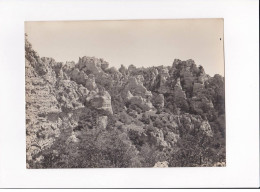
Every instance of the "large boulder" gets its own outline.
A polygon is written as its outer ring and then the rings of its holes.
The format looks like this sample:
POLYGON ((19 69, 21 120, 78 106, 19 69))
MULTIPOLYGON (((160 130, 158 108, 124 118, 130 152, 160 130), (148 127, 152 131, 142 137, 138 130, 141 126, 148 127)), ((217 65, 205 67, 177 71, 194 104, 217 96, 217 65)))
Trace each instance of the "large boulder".
POLYGON ((155 85, 158 74, 158 70, 155 68, 151 68, 149 71, 149 79, 150 87, 154 87, 155 85))
MULTIPOLYGON (((63 111, 72 110, 84 107, 83 102, 84 102, 81 97, 84 96, 79 94, 78 89, 79 85, 76 82, 68 80, 60 80, 58 84, 58 88, 56 91, 58 96, 57 97, 60 105, 63 110, 63 111)), ((85 89, 86 93, 88 92, 85 89)), ((81 89, 83 92, 82 88, 81 89)))
POLYGON ((111 98, 110 94, 106 91, 102 91, 95 95, 90 95, 92 96, 87 98, 87 102, 89 102, 91 106, 99 110, 110 113, 110 114, 114 114, 113 113, 111 102, 111 98))
POLYGON ((151 102, 149 102, 145 99, 140 96, 133 96, 129 91, 128 94, 127 98, 129 102, 133 105, 137 105, 139 107, 144 111, 147 111, 153 108, 153 106, 151 102))
POLYGON ((138 78, 134 77, 130 77, 128 81, 128 83, 125 87, 125 91, 129 91, 130 90, 133 95, 136 96, 140 96, 144 98, 150 99, 152 97, 152 93, 149 91, 144 87, 142 82, 140 76, 138 78))
POLYGON ((168 68, 164 67, 162 67, 159 74, 159 83, 158 92, 163 94, 169 92, 169 85, 168 87, 166 83, 167 81, 170 76, 169 77, 169 72, 168 68))
POLYGON ((180 78, 177 78, 177 81, 174 87, 174 92, 173 93, 175 98, 181 98, 186 99, 186 96, 185 91, 182 90, 181 81, 180 83, 180 78))
POLYGON ((88 74, 88 73, 97 74, 103 71, 101 68, 102 64, 104 68, 104 64, 109 64, 102 59, 100 59, 93 57, 89 57, 83 56, 85 57, 79 58, 78 64, 77 65, 80 71, 82 70, 88 74))

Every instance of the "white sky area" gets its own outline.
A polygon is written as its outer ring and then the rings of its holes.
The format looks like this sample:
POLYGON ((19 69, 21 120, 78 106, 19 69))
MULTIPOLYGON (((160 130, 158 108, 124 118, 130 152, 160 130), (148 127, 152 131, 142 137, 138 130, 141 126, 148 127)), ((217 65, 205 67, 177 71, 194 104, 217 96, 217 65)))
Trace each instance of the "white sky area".
POLYGON ((179 19, 177 20, 130 20, 108 21, 69 21, 25 22, 25 31, 28 35, 28 38, 32 45, 34 50, 42 57, 51 57, 60 62, 73 61, 78 62, 79 57, 87 56, 101 58, 109 62, 109 66, 119 68, 122 64, 128 67, 131 63, 137 67, 163 66, 171 66, 175 58, 182 60, 193 59, 198 66, 202 64, 206 73, 212 76, 216 74, 224 75, 224 56, 223 35, 224 19, 179 19))

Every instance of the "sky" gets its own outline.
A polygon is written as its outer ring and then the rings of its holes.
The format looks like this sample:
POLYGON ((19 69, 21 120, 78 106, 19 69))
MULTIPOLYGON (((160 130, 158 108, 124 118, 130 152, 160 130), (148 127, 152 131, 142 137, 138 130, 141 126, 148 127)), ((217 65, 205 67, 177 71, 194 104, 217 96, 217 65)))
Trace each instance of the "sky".
POLYGON ((200 65, 204 67, 206 73, 213 77, 215 73, 224 76, 224 56, 223 35, 224 19, 177 19, 175 20, 127 20, 105 21, 32 21, 25 22, 25 30, 34 50, 42 57, 51 57, 60 62, 73 61, 78 62, 79 57, 87 56, 101 58, 109 62, 109 66, 119 68, 122 64, 128 67, 131 63, 137 67, 147 67, 164 65, 170 67, 175 59, 186 60, 193 59, 198 66, 200 65))

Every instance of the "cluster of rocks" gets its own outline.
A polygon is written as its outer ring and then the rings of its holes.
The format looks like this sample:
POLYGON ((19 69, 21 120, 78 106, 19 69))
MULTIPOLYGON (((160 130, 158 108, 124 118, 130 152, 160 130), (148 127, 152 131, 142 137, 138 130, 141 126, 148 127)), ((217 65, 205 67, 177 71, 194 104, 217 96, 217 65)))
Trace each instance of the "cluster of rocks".
POLYGON ((141 143, 147 143, 163 149, 173 148, 181 137, 180 132, 183 127, 192 130, 199 129, 210 138, 214 136, 209 119, 212 115, 220 113, 219 99, 224 93, 224 78, 217 76, 211 77, 205 74, 203 67, 197 67, 193 60, 182 61, 175 59, 172 66, 166 67, 162 66, 146 68, 137 68, 131 64, 128 68, 122 65, 119 70, 109 67, 109 63, 104 60, 85 56, 79 59, 77 63, 73 62, 60 63, 51 58, 41 57, 33 50, 31 44, 26 40, 25 46, 26 68, 26 108, 27 154, 27 161, 41 161, 40 152, 51 147, 57 138, 65 137, 65 144, 80 142, 80 134, 89 128, 102 130, 107 129, 111 116, 115 121, 113 126, 126 132, 134 135, 133 143, 137 140, 141 143), (84 109, 89 109, 90 116, 84 116, 84 109), (82 116, 83 125, 78 118, 82 116), (120 113, 116 109, 120 108, 120 113))

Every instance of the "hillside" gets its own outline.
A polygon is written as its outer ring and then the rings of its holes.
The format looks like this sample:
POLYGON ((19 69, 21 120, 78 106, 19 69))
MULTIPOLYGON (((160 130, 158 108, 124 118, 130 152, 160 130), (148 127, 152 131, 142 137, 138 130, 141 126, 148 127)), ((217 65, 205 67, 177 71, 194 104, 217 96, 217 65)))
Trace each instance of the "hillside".
POLYGON ((212 77, 206 74, 202 66, 197 66, 193 60, 183 61, 176 59, 168 66, 156 66, 148 68, 141 68, 131 65, 127 68, 122 65, 118 70, 113 67, 109 67, 109 63, 102 59, 86 56, 79 58, 78 62, 68 62, 64 63, 58 62, 51 58, 40 57, 26 38, 25 42, 26 92, 26 146, 27 168, 79 168, 102 167, 152 167, 159 162, 166 162, 169 167, 220 166, 224 166, 226 161, 225 142, 225 108, 224 77, 217 74, 212 77))

